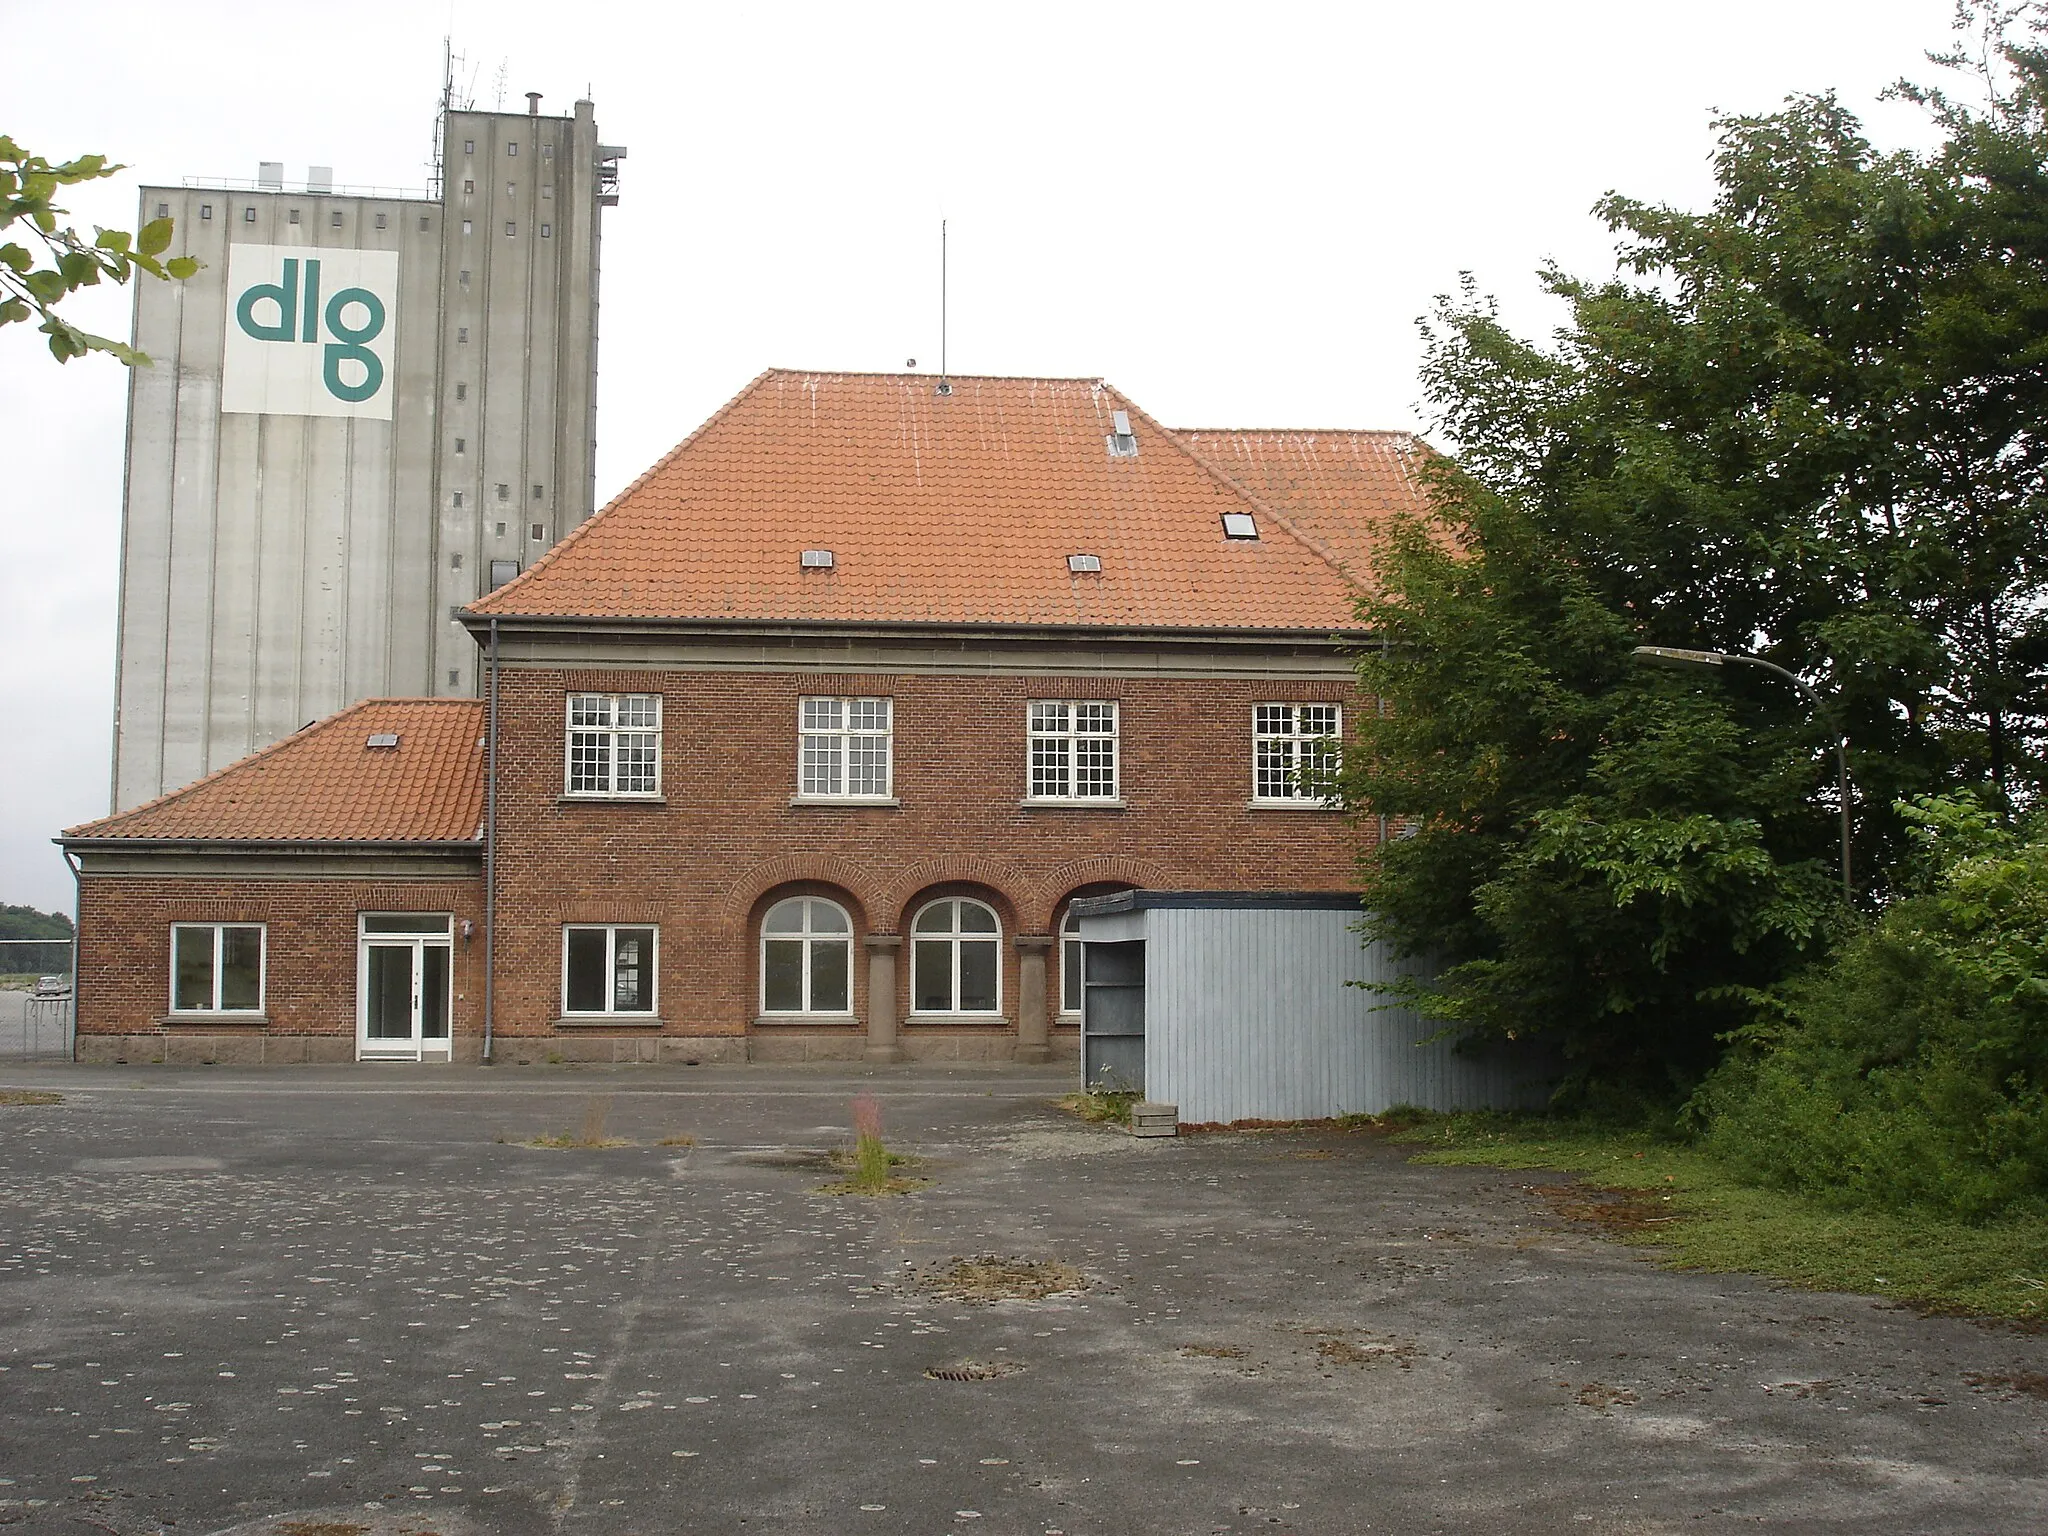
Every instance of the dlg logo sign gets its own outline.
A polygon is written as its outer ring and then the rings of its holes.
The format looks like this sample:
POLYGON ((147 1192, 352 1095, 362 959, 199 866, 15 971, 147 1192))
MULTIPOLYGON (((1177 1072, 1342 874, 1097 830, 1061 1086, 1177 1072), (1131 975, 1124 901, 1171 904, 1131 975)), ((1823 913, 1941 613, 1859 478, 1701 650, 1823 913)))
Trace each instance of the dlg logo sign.
POLYGON ((228 412, 357 417, 392 419, 391 338, 395 327, 398 259, 396 252, 237 244, 229 248, 227 307, 221 409, 228 412))

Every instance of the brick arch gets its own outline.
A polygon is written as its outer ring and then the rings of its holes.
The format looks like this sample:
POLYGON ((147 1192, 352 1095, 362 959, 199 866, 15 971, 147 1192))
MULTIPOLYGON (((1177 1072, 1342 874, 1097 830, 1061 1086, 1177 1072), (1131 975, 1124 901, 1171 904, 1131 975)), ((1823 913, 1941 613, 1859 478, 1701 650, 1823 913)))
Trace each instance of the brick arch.
POLYGON ((1073 890, 1089 884, 1116 883, 1141 888, 1163 889, 1169 882, 1162 867, 1148 860, 1122 855, 1086 857, 1056 867, 1036 883, 1029 908, 1020 907, 1020 921, 1029 922, 1028 932, 1049 933, 1059 905, 1073 890))
POLYGON ((897 932, 905 931, 912 902, 926 888, 947 884, 977 884, 1000 895, 1021 921, 1031 908, 1032 882, 1014 866, 1000 860, 978 856, 963 856, 924 860, 908 868, 894 880, 873 910, 876 923, 893 922, 897 932))
POLYGON ((756 905, 776 887, 805 881, 842 889, 861 910, 871 930, 888 919, 881 915, 892 910, 885 901, 878 903, 861 867, 833 855, 794 854, 782 856, 755 867, 726 889, 719 904, 728 935, 742 934, 756 905))

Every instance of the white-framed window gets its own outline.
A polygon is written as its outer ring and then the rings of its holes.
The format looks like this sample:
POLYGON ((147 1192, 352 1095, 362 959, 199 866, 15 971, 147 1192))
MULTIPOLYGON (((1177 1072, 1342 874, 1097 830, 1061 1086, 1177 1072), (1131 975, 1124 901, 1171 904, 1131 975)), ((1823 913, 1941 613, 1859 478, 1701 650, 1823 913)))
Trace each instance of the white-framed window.
POLYGON ((1060 980, 1059 1013, 1078 1017, 1082 1010, 1083 994, 1083 949, 1078 916, 1070 906, 1063 920, 1060 931, 1060 980))
POLYGON ((652 797, 660 794, 661 699, 660 695, 579 693, 568 695, 564 793, 575 797, 652 797))
POLYGON ((761 1009, 764 1014, 847 1014, 851 1012, 852 926, 849 916, 837 903, 821 897, 793 897, 778 903, 763 917, 761 939, 761 1009))
POLYGON ((1000 1012, 1000 921, 993 909, 981 902, 967 898, 946 898, 929 903, 918 912, 912 924, 912 1014, 994 1014, 1000 1012))
POLYGON ((1336 703, 1294 704, 1257 704, 1254 711, 1253 801, 1298 804, 1328 804, 1326 792, 1318 785, 1338 769, 1341 738, 1341 708, 1336 703))
POLYGON ((564 1015, 619 1014, 652 1014, 657 1008, 658 929, 651 926, 615 925, 569 925, 564 928, 562 1002, 564 1015))
POLYGON ((1118 769, 1119 711, 1116 701, 1031 701, 1028 712, 1029 755, 1027 793, 1032 800, 1079 801, 1116 800, 1119 788, 1118 769))
POLYGON ((173 924, 170 988, 171 1012, 261 1013, 264 1002, 266 978, 266 930, 263 924, 217 923, 173 924))
POLYGON ((800 700, 799 798, 886 799, 892 794, 892 701, 887 698, 841 698, 807 697, 800 700))

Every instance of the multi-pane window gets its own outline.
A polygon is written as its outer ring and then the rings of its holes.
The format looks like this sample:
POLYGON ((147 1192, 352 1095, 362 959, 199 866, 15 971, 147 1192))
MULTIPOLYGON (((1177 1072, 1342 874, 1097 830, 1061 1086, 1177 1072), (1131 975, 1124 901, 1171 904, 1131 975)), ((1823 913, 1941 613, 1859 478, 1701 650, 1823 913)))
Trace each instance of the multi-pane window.
POLYGON ((761 953, 761 1011, 772 1014, 801 1013, 848 1014, 851 1010, 852 925, 844 909, 824 898, 797 897, 777 903, 763 919, 761 953))
POLYGON ((1253 799, 1262 801, 1321 802, 1328 797, 1328 779, 1339 768, 1340 708, 1335 704, 1262 704, 1255 707, 1253 799))
POLYGON ((1000 923, 994 911, 981 902, 963 898, 937 900, 920 910, 912 925, 912 1012, 922 1014, 994 1013, 999 1011, 1000 923))
POLYGON ((1029 705, 1029 798, 1049 800, 1114 800, 1118 793, 1118 705, 1113 701, 1035 701, 1029 705))
POLYGON ((179 924, 172 927, 171 1006, 173 1012, 260 1012, 263 1006, 265 929, 260 925, 230 924, 179 924))
POLYGON ((564 931, 563 1006, 565 1014, 615 1014, 652 1013, 656 1006, 656 929, 648 926, 567 926, 564 931))
POLYGON ((803 698, 800 704, 800 792, 803 797, 884 798, 890 795, 892 702, 886 698, 803 698))
POLYGON ((661 698, 657 695, 570 694, 567 703, 566 792, 573 796, 656 796, 660 789, 661 698))

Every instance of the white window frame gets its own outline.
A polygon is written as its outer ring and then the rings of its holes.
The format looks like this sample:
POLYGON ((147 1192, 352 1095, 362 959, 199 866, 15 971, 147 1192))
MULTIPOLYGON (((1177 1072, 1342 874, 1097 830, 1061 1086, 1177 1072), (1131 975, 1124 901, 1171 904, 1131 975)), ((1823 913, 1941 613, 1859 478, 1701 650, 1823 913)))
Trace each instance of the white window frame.
POLYGON ((562 1017, 582 1019, 607 1018, 650 1022, 659 1016, 660 933, 658 924, 646 922, 564 923, 562 932, 560 1000, 562 1017), (602 1009, 573 1009, 570 1005, 570 945, 572 933, 604 932, 605 936, 604 977, 608 1006, 602 1009), (649 937, 649 954, 643 966, 646 979, 647 1006, 621 1009, 617 1004, 618 942, 621 932, 646 933, 649 937))
POLYGON ((853 942, 855 936, 851 915, 840 902, 823 896, 794 896, 775 902, 763 916, 758 952, 760 1014, 777 1018, 846 1017, 853 1013, 854 963, 853 942), (800 991, 803 1003, 797 1010, 771 1008, 767 998, 767 947, 770 942, 799 942, 802 952, 800 991), (815 944, 840 943, 845 948, 847 997, 843 1005, 835 1008, 815 1008, 812 1003, 812 957, 815 944), (802 930, 770 932, 767 916, 790 900, 806 903, 802 930), (838 933, 816 931, 811 927, 811 903, 822 904, 836 911, 847 926, 838 933))
POLYGON ((1302 771, 1328 761, 1333 769, 1341 766, 1343 706, 1327 701, 1267 702, 1254 705, 1252 713, 1251 806, 1334 810, 1336 799, 1308 791, 1301 781, 1302 771), (1331 727, 1328 731, 1303 729, 1304 710, 1329 711, 1331 727), (1271 793, 1270 778, 1276 767, 1266 760, 1275 751, 1286 760, 1276 770, 1284 776, 1281 793, 1271 793), (1271 729, 1269 711, 1287 711, 1284 729, 1271 729), (1316 743, 1333 741, 1337 746, 1325 752, 1311 751, 1316 743))
POLYGON ((1003 932, 1001 915, 991 904, 973 897, 942 897, 926 903, 914 914, 907 937, 910 947, 910 1016, 932 1018, 997 1018, 1002 1014, 1003 966, 1003 932), (986 1009, 967 1009, 959 1006, 961 995, 961 946, 963 942, 992 942, 995 948, 994 1005, 986 1009), (952 1006, 930 1011, 919 1006, 917 983, 917 945, 936 943, 948 944, 951 950, 949 1000, 952 1006), (960 906, 976 906, 986 911, 995 922, 994 932, 961 930, 959 912, 960 906), (947 933, 920 932, 918 924, 933 907, 953 906, 952 927, 947 933))
POLYGON ((173 922, 170 929, 168 992, 168 1011, 173 1014, 254 1016, 264 1013, 267 997, 267 922, 203 921, 199 922, 173 922), (221 1005, 222 965, 225 932, 230 929, 254 929, 258 935, 258 984, 256 1005, 248 1008, 230 1008, 221 1005), (212 930, 212 983, 210 1004, 198 1007, 180 1006, 178 999, 178 935, 180 930, 212 930))
POLYGON ((613 694, 574 691, 565 697, 564 798, 601 800, 618 799, 657 799, 661 796, 663 699, 661 694, 613 694), (618 767, 621 738, 636 738, 633 751, 652 749, 652 784, 620 789, 618 767), (578 745, 602 743, 603 783, 597 787, 577 785, 578 745), (602 719, 578 724, 578 709, 592 710, 592 701, 602 701, 602 719), (651 725, 638 720, 620 725, 621 716, 628 707, 651 715, 651 725))
POLYGON ((850 697, 804 696, 798 704, 797 787, 792 804, 817 803, 895 805, 893 770, 893 698, 884 697, 850 697), (881 784, 873 788, 872 780, 859 790, 853 789, 856 750, 865 746, 869 752, 877 741, 880 747, 881 784))
MULTIPOLYGON (((1078 1019, 1082 1011, 1082 995, 1068 995, 1068 952, 1070 947, 1079 954, 1082 949, 1078 917, 1070 903, 1063 917, 1059 931, 1059 999, 1058 1014, 1063 1017, 1078 1019)), ((1085 975, 1078 964, 1074 967, 1077 973, 1076 993, 1085 985, 1085 975)))
POLYGON ((1040 699, 1027 703, 1027 746, 1025 768, 1025 800, 1026 804, 1096 806, 1121 805, 1120 701, 1099 699, 1040 699), (1080 759, 1084 744, 1097 748, 1102 741, 1108 741, 1108 791, 1082 794, 1074 792, 1082 768, 1080 759), (1080 728, 1083 710, 1107 710, 1109 730, 1080 728), (1057 773, 1060 793, 1042 792, 1041 785, 1057 773), (1056 749, 1060 761, 1051 762, 1056 749), (1058 710, 1057 722, 1049 712, 1058 710))

